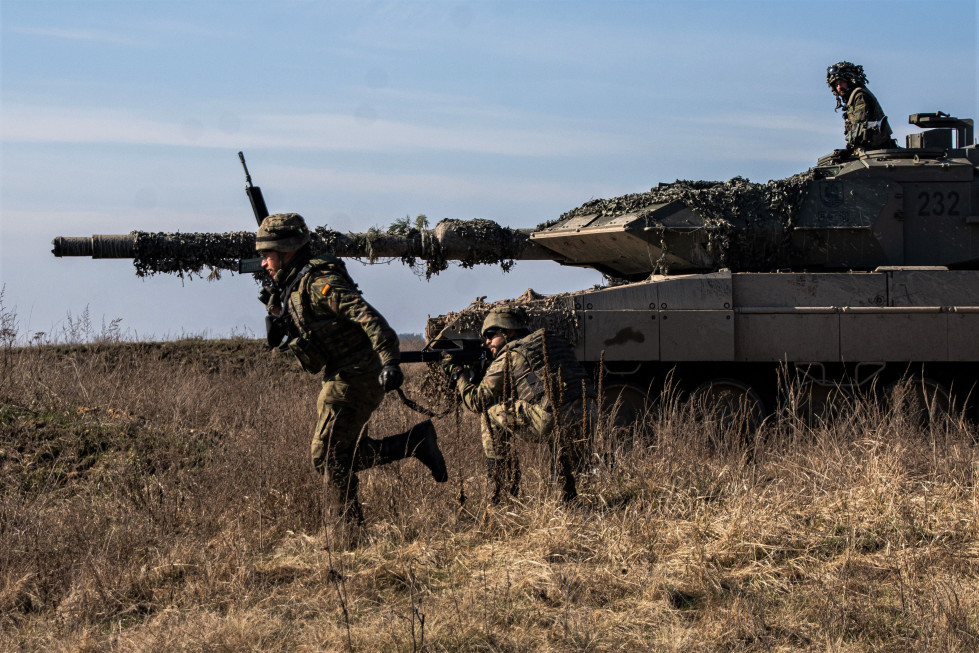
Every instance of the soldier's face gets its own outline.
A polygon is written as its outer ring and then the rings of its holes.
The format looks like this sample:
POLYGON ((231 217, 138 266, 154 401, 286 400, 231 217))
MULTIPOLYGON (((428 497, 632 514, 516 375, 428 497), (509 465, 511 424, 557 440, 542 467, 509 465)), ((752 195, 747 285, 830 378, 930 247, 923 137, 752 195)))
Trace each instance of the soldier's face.
POLYGON ((492 332, 487 334, 485 340, 486 346, 490 351, 493 357, 495 357, 499 351, 506 343, 506 338, 505 333, 501 330, 492 330, 492 332))
POLYGON ((834 82, 834 87, 836 91, 837 95, 842 95, 846 93, 849 89, 849 85, 847 81, 843 79, 839 79, 834 82))
POLYGON ((262 256, 261 265, 273 278, 289 261, 295 252, 280 252, 272 250, 265 250, 259 253, 262 256))
POLYGON ((273 278, 275 274, 282 266, 281 257, 281 253, 273 250, 266 250, 261 252, 261 267, 265 269, 273 278))

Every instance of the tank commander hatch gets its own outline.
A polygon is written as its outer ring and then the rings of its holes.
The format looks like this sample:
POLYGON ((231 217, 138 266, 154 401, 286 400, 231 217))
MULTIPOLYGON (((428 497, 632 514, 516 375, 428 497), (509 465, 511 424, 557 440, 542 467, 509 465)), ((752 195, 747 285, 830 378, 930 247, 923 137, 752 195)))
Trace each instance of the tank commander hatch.
POLYGON ((477 381, 472 370, 449 359, 443 360, 443 368, 453 382, 465 406, 471 411, 481 413, 481 435, 490 478, 494 485, 492 501, 497 504, 505 495, 516 496, 519 489, 519 465, 513 447, 515 434, 549 445, 563 484, 562 497, 567 503, 577 496, 576 473, 580 473, 587 462, 597 414, 594 386, 589 374, 575 357, 571 344, 561 336, 543 329, 530 333, 526 312, 521 307, 505 306, 491 310, 484 320, 480 332, 493 359, 482 379, 477 381))
POLYGON ((387 391, 398 389, 403 381, 398 337, 381 314, 365 301, 342 261, 329 253, 313 256, 309 246, 311 235, 303 218, 295 213, 269 215, 260 225, 255 242, 263 267, 272 276, 276 291, 269 303, 269 345, 278 345, 284 338, 306 372, 322 375, 323 380, 317 403, 318 414, 311 445, 312 466, 323 476, 326 494, 325 525, 355 539, 364 518, 358 496, 358 472, 412 456, 427 466, 436 482, 447 481, 447 470, 432 423, 427 419, 405 432, 380 439, 368 438, 365 426, 387 391))
POLYGON ((845 61, 841 61, 827 68, 827 83, 836 98, 836 111, 843 107, 844 129, 846 141, 846 149, 836 151, 840 156, 851 155, 857 149, 886 149, 899 147, 894 139, 887 118, 875 96, 866 88, 867 80, 862 66, 845 61))

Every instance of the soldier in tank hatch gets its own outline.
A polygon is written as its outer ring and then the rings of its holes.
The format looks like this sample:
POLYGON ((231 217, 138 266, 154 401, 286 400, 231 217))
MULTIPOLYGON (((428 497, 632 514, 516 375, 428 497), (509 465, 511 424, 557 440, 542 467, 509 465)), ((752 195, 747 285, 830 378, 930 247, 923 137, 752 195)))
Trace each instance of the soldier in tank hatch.
POLYGON ((443 364, 465 406, 474 412, 481 413, 482 441, 490 477, 494 484, 493 502, 497 502, 505 495, 515 496, 519 488, 519 464, 513 450, 513 437, 518 435, 550 444, 563 484, 563 498, 569 502, 577 496, 576 475, 587 461, 597 412, 594 387, 590 376, 576 358, 569 342, 560 335, 541 329, 531 333, 525 310, 514 305, 491 310, 482 324, 481 333, 493 359, 482 379, 477 382, 471 370, 447 358, 443 364))
POLYGON ((827 83, 837 100, 836 109, 843 108, 844 128, 848 154, 857 149, 886 149, 899 147, 894 140, 886 116, 874 95, 866 88, 867 80, 862 66, 845 61, 841 61, 827 68, 827 83))
POLYGON ((313 257, 309 247, 310 233, 302 217, 293 213, 269 215, 259 227, 255 245, 262 258, 262 266, 274 279, 277 301, 270 301, 269 344, 277 344, 285 338, 305 371, 315 374, 322 372, 323 381, 317 404, 318 415, 311 446, 312 464, 325 478, 328 528, 332 523, 355 528, 364 520, 358 496, 358 471, 413 456, 429 468, 435 481, 446 482, 447 472, 432 423, 426 420, 405 432, 376 440, 366 435, 366 423, 383 398, 385 392, 399 388, 403 381, 398 338, 384 318, 364 300, 341 260, 327 253, 313 257))

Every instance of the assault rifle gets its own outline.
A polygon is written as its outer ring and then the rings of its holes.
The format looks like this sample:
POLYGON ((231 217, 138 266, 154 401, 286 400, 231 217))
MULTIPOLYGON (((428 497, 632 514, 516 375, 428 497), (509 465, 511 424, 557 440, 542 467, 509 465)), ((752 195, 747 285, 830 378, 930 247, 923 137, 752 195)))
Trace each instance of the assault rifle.
POLYGON ((484 361, 488 361, 488 352, 479 338, 439 339, 430 340, 421 350, 401 351, 401 363, 440 362, 447 359, 464 366, 477 367, 484 361))
MULTIPOLYGON (((260 226, 269 213, 260 187, 253 186, 243 152, 239 150, 238 155, 245 173, 246 186, 245 191, 253 210, 257 225, 260 226)), ((242 274, 261 272, 260 258, 241 258, 238 263, 238 272, 242 274)), ((271 290, 263 289, 260 299, 268 305, 271 290)))
MULTIPOLYGON (((479 380, 484 374, 489 362, 489 352, 485 347, 482 340, 478 338, 437 338, 430 341, 420 350, 401 351, 401 363, 441 363, 447 360, 472 370, 474 379, 479 380)), ((437 413, 418 404, 405 396, 402 390, 398 387, 397 391, 403 403, 413 410, 431 417, 442 417, 452 409, 447 409, 441 413, 437 413)), ((456 379, 446 375, 446 387, 451 387, 456 379)))
POLYGON ((260 226, 264 218, 268 217, 269 213, 260 187, 253 186, 251 178, 248 170, 243 152, 239 150, 238 155, 245 173, 246 185, 246 192, 253 210, 256 220, 258 226, 260 226))
MULTIPOLYGON (((279 290, 273 282, 269 285, 263 285, 258 297, 259 301, 265 306, 268 313, 265 318, 266 328, 266 339, 269 347, 283 347, 283 341, 288 334, 288 326, 283 312, 279 290)), ((257 225, 260 226, 269 213, 260 187, 253 185, 243 152, 239 150, 238 155, 245 173, 246 186, 245 191, 251 205, 257 225)), ((261 271, 260 258, 251 258, 239 260, 239 273, 252 273, 261 271)))

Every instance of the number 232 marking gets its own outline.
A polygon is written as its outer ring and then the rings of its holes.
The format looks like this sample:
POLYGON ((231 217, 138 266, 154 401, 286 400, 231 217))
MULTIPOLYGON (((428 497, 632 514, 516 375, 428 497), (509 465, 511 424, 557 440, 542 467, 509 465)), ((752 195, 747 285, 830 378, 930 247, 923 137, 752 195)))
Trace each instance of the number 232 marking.
POLYGON ((953 216, 958 216, 959 193, 955 191, 944 193, 938 191, 934 192, 921 191, 918 195, 918 199, 919 203, 917 212, 919 216, 940 216, 944 215, 953 216))

